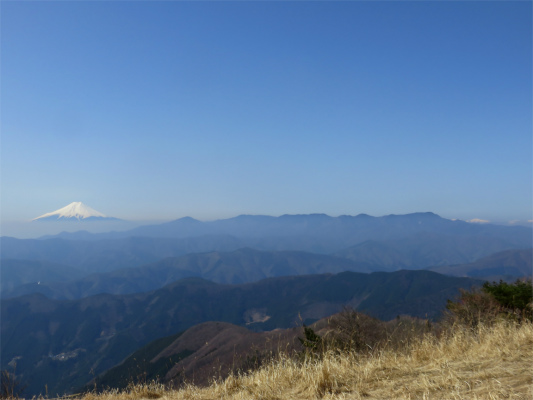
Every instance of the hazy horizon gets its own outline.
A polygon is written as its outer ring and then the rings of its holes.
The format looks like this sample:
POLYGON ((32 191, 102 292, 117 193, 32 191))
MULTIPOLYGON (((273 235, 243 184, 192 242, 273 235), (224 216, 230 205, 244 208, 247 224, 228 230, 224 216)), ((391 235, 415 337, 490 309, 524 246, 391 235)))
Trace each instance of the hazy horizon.
MULTIPOLYGON (((187 217, 193 218, 202 222, 209 222, 219 220, 217 219, 202 219, 191 216, 182 216, 182 217, 167 219, 130 219, 132 220, 121 219, 108 221, 76 220, 52 220, 46 221, 38 220, 12 221, 4 220, 0 226, 0 236, 9 236, 22 239, 35 238, 50 235, 55 235, 64 232, 73 232, 86 231, 92 233, 104 233, 114 231, 126 231, 140 226, 149 225, 157 225, 187 217)), ((475 218, 467 219, 449 218, 445 216, 438 215, 443 218, 453 220, 460 220, 475 224, 490 224, 514 226, 520 226, 533 227, 533 221, 492 221, 475 218)), ((325 213, 311 213, 314 214, 325 214, 334 218, 347 214, 335 215, 329 215, 325 213)), ((234 218, 244 214, 239 214, 220 219, 234 218)), ((380 215, 370 215, 373 217, 381 217, 395 213, 380 215)), ((285 214, 278 215, 268 215, 274 217, 278 217, 285 214)), ((432 212, 430 211, 419 211, 422 212, 432 212)), ((254 214, 257 215, 266 215, 264 214, 254 214)))
POLYGON ((431 211, 445 218, 523 224, 532 220, 532 2, 1 2, 1 114, 1 211, 2 233, 14 222, 27 221, 78 200, 107 215, 127 220, 168 221, 188 216, 201 220, 218 220, 243 214, 268 215, 325 213, 332 216, 366 214, 376 216, 431 211))

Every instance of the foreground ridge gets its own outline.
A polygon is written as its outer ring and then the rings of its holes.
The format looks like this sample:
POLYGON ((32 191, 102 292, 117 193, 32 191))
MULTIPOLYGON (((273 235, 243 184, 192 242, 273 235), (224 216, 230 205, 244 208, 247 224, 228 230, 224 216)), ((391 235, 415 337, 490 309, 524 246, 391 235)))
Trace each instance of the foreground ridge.
POLYGON ((472 330, 459 327, 437 339, 434 335, 429 335, 411 344, 401 351, 388 349, 377 351, 365 356, 355 353, 327 353, 322 359, 308 358, 302 361, 282 354, 271 363, 250 374, 233 375, 224 380, 214 380, 210 387, 202 388, 190 385, 177 390, 168 389, 158 383, 133 386, 124 391, 109 391, 101 394, 89 393, 77 398, 81 400, 125 400, 145 398, 180 399, 317 399, 483 399, 532 399, 533 331, 533 325, 529 322, 518 324, 501 322, 491 327, 481 326, 472 330))

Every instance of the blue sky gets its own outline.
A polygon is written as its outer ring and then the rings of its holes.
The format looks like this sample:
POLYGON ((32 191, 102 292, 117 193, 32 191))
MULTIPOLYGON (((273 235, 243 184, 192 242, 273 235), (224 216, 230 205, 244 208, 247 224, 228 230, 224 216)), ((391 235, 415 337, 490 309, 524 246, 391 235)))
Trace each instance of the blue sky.
POLYGON ((125 219, 173 219, 186 216, 207 220, 246 214, 325 213, 332 215, 368 213, 377 216, 430 210, 446 218, 476 218, 499 222, 532 220, 532 2, 36 2, 3 1, 1 5, 1 204, 3 221, 27 220, 79 200, 106 214, 125 219))

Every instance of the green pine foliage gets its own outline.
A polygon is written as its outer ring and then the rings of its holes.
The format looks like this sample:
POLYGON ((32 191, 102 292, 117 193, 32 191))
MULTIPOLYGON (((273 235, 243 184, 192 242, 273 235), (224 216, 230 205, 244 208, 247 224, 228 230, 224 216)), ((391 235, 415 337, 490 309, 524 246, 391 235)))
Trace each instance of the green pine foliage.
POLYGON ((499 283, 493 282, 492 283, 486 282, 483 286, 483 291, 492 295, 500 305, 507 310, 518 311, 525 317, 531 320, 533 315, 531 305, 533 301, 533 286, 531 280, 525 281, 517 280, 514 284, 510 284, 501 280, 499 283))
POLYGON ((312 352, 317 351, 322 343, 322 338, 318 335, 317 335, 313 329, 309 327, 304 324, 303 326, 305 338, 297 338, 304 347, 312 352))

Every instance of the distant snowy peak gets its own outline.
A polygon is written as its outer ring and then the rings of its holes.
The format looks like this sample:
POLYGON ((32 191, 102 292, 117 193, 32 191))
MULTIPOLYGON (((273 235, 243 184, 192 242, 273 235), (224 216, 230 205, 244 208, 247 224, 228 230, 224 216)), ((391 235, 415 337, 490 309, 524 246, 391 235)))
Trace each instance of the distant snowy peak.
POLYGON ((34 221, 39 220, 104 220, 114 220, 117 218, 109 217, 89 207, 81 202, 74 202, 56 211, 44 214, 32 220, 34 221))

